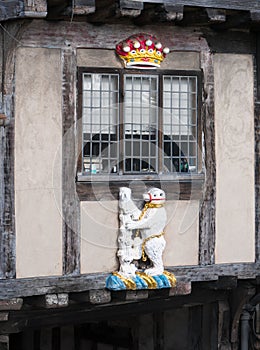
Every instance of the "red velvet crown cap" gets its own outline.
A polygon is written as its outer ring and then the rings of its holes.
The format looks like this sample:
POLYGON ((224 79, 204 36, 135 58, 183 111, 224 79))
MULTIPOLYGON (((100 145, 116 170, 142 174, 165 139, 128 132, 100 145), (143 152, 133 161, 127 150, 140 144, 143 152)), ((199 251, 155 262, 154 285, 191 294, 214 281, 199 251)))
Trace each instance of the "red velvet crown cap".
POLYGON ((116 45, 116 52, 123 61, 126 68, 146 68, 144 69, 153 68, 158 68, 165 57, 168 52, 169 54, 169 48, 163 46, 161 42, 154 36, 149 34, 143 33, 138 33, 140 34, 133 35, 122 41, 116 45))

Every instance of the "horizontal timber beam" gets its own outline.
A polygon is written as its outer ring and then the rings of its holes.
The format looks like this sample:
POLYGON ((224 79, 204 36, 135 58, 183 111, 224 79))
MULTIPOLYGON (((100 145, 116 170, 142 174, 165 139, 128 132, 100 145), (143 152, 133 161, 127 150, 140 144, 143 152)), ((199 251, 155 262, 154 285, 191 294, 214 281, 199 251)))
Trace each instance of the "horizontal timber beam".
MULTIPOLYGON (((106 273, 98 274, 90 274, 78 276, 46 277, 15 279, 4 279, 0 280, 0 300, 5 300, 15 298, 20 298, 39 295, 80 292, 91 290, 105 289, 106 278, 110 275, 106 273)), ((177 267, 166 267, 167 270, 175 274, 178 282, 198 282, 219 280, 219 276, 234 276, 240 279, 258 279, 260 284, 260 262, 256 263, 221 264, 218 265, 177 267)))
POLYGON ((80 324, 88 322, 93 322, 105 320, 119 320, 126 317, 137 317, 137 315, 152 312, 160 312, 178 307, 197 305, 214 302, 217 300, 222 300, 226 299, 227 295, 226 291, 203 290, 195 286, 194 290, 189 295, 180 295, 177 297, 171 297, 165 294, 165 290, 158 290, 158 296, 154 296, 150 298, 142 300, 124 300, 116 299, 110 303, 103 305, 78 304, 67 308, 49 309, 25 309, 15 313, 15 312, 10 313, 9 320, 0 324, 0 334, 8 334, 20 332, 25 329, 32 328, 50 327, 61 326, 71 324, 80 324))
POLYGON ((246 10, 244 11, 251 10, 259 10, 259 1, 257 0, 246 0, 242 1, 238 0, 167 0, 169 1, 161 0, 131 0, 137 2, 149 3, 166 4, 170 6, 180 5, 185 6, 195 7, 216 8, 235 10, 246 10))
POLYGON ((47 15, 47 0, 39 0, 36 2, 29 0, 20 1, 14 0, 5 1, 1 0, 0 3, 0 21, 3 21, 11 19, 20 18, 28 18, 26 17, 35 18, 45 18, 47 15))

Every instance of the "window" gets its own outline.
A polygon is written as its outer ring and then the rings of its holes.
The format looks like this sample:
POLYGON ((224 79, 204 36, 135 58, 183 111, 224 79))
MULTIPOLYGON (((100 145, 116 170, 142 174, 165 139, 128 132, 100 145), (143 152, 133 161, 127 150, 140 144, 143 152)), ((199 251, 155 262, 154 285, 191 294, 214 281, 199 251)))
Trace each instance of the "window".
POLYGON ((171 72, 147 73, 136 71, 131 72, 123 70, 108 71, 106 70, 94 72, 80 69, 79 81, 82 92, 81 100, 82 126, 82 156, 80 164, 80 174, 85 175, 117 174, 121 175, 141 174, 198 173, 198 82, 199 78, 198 73, 190 74, 185 73, 177 74, 171 72))

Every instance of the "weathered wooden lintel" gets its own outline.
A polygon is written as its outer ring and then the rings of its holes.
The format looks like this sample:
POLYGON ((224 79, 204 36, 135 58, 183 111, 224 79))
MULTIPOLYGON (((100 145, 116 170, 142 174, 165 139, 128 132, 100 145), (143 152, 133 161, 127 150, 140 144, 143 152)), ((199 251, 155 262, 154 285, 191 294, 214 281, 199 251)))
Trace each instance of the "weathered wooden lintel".
MULTIPOLYGON (((105 289, 105 284, 108 274, 105 273, 101 274, 90 274, 78 276, 46 277, 15 279, 0 280, 0 300, 6 300, 14 298, 20 298, 39 295, 80 292, 91 290, 105 289)), ((260 283, 259 275, 260 277, 260 262, 255 263, 223 264, 204 266, 171 267, 167 267, 167 269, 176 275, 178 281, 189 282, 197 282, 218 280, 220 276, 234 276, 240 279, 257 279, 260 283)))
MULTIPOLYGON (((140 185, 140 189, 142 192, 144 185, 151 187, 157 187, 162 188, 165 192, 168 200, 200 200, 202 197, 203 187, 204 183, 203 179, 198 179, 178 181, 168 181, 160 180, 160 178, 153 180, 148 180, 144 178, 139 178, 140 185)), ((101 200, 118 200, 119 190, 120 187, 129 187, 131 181, 126 179, 127 180, 118 181, 96 182, 95 181, 85 182, 79 182, 76 184, 77 190, 78 195, 80 200, 94 200, 92 201, 101 200)))

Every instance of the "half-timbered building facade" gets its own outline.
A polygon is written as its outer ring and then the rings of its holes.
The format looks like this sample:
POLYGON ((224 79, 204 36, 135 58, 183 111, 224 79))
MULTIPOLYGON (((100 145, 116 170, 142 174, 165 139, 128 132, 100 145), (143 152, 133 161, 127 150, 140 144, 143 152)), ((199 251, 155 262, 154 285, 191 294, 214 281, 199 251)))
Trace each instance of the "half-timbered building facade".
POLYGON ((259 169, 260 139, 260 1, 215 0, 144 0, 40 0, 4 1, 0 2, 0 57, 1 77, 0 120, 0 349, 21 350, 81 350, 85 349, 180 350, 234 350, 259 349, 260 345, 260 225, 260 173, 259 169), (166 242, 163 258, 165 268, 177 277, 177 285, 171 288, 112 291, 106 288, 106 280, 111 272, 118 270, 118 201, 120 187, 131 188, 134 201, 140 203, 143 192, 150 187, 160 187, 166 194, 167 223, 164 234, 166 242), (161 61, 153 70, 147 65, 133 65, 139 43, 120 52, 130 54, 127 66, 117 54, 119 43, 122 51, 128 38, 149 35, 157 40, 152 48, 161 61))

